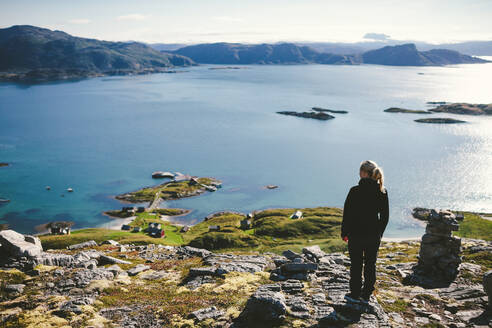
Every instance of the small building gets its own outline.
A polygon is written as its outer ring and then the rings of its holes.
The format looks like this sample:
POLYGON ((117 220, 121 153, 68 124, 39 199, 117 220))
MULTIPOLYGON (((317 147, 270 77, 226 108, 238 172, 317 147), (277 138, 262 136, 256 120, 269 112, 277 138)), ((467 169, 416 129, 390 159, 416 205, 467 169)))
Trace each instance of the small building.
POLYGON ((253 213, 249 213, 246 215, 246 219, 253 219, 254 216, 253 213))
POLYGON ((240 229, 247 230, 245 229, 250 229, 251 227, 251 220, 245 219, 240 221, 240 229))
POLYGON ((56 235, 70 235, 71 231, 71 227, 74 223, 70 221, 58 221, 54 222, 51 222, 46 225, 46 227, 50 232, 51 234, 56 235))
POLYGON ((189 231, 190 227, 185 225, 185 226, 182 227, 180 231, 181 232, 183 232, 184 233, 189 231))
POLYGON ((140 232, 142 230, 141 227, 137 226, 133 228, 133 232, 140 232))
POLYGON ((171 178, 171 179, 174 178, 174 174, 169 172, 157 171, 152 173, 152 178, 156 179, 171 178))
POLYGON ((205 189, 210 192, 213 192, 217 191, 217 188, 214 186, 205 185, 205 189))
POLYGON ((123 226, 122 224, 121 230, 129 231, 131 230, 131 226, 130 226, 126 224, 124 224, 123 226))
POLYGON ((145 212, 145 207, 138 207, 137 209, 137 213, 140 213, 145 212))
POLYGON ((208 227, 209 229, 209 231, 220 231, 220 226, 218 225, 212 225, 208 227))
POLYGON ((148 228, 149 230, 152 229, 161 229, 161 224, 156 222, 152 222, 148 224, 148 228))
POLYGON ((122 212, 129 214, 135 214, 137 210, 137 208, 135 207, 123 207, 122 210, 122 212))
POLYGON ((289 217, 292 219, 298 219, 302 218, 303 214, 301 211, 297 210, 297 211, 289 217))
POLYGON ((50 227, 50 233, 56 235, 70 235, 71 232, 71 228, 69 227, 54 226, 50 227))
POLYGON ((150 236, 156 238, 161 238, 165 237, 165 233, 164 229, 152 229, 149 233, 150 236))

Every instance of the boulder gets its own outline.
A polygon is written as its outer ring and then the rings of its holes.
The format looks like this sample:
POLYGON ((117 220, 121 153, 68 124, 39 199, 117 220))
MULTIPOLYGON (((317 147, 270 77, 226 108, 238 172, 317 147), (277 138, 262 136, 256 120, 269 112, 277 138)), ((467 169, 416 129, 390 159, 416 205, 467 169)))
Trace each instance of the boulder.
POLYGON ((31 236, 26 236, 16 232, 13 230, 5 230, 0 232, 0 249, 2 254, 6 254, 15 257, 24 257, 33 258, 42 254, 43 250, 39 238, 31 236))
POLYGON ((323 258, 326 254, 326 253, 322 251, 318 245, 312 245, 314 246, 304 247, 302 250, 303 254, 304 254, 310 259, 314 260, 315 262, 319 262, 321 258, 323 258))
POLYGON ((269 290, 267 286, 261 286, 249 299, 242 314, 243 320, 247 320, 248 323, 252 324, 256 322, 263 323, 277 324, 283 321, 287 312, 287 307, 285 297, 281 292, 269 290))
POLYGON ((133 276, 137 275, 139 273, 150 269, 150 266, 145 265, 141 264, 138 264, 138 265, 132 268, 127 271, 128 275, 133 276))

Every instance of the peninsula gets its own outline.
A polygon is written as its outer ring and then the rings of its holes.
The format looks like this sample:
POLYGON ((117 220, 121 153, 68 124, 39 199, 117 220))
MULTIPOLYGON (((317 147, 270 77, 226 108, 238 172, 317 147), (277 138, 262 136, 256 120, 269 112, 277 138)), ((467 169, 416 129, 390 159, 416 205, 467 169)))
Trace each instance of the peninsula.
POLYGON ((48 29, 27 25, 18 25, 8 28, 0 29, 0 80, 18 82, 33 83, 56 80, 76 79, 99 76, 112 75, 146 74, 160 72, 170 72, 169 68, 194 65, 192 60, 177 54, 159 52, 144 44, 136 42, 113 42, 75 37, 61 31, 53 31, 48 29))

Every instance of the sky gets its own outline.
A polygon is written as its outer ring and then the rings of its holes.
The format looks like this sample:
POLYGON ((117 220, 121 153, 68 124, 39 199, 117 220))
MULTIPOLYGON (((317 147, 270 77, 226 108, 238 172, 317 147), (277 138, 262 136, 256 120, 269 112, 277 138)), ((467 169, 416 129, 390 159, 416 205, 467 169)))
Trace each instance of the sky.
POLYGON ((492 0, 315 0, 100 0, 0 0, 0 28, 25 24, 60 30, 76 36, 115 41, 125 41, 132 40, 151 43, 248 42, 246 43, 290 41, 347 42, 363 41, 365 35, 376 38, 390 38, 398 40, 415 40, 433 43, 455 42, 469 40, 492 40, 492 0))

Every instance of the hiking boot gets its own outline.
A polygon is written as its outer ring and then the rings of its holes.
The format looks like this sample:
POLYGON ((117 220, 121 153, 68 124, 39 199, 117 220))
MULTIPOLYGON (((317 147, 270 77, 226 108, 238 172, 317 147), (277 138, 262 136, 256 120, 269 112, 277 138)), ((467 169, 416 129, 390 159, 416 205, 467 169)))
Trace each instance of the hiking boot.
POLYGON ((369 294, 370 295, 364 294, 362 294, 360 298, 360 299, 363 303, 367 303, 368 304, 370 300, 371 295, 369 294))
POLYGON ((343 297, 348 301, 354 303, 360 303, 360 296, 353 293, 348 293, 343 297))

